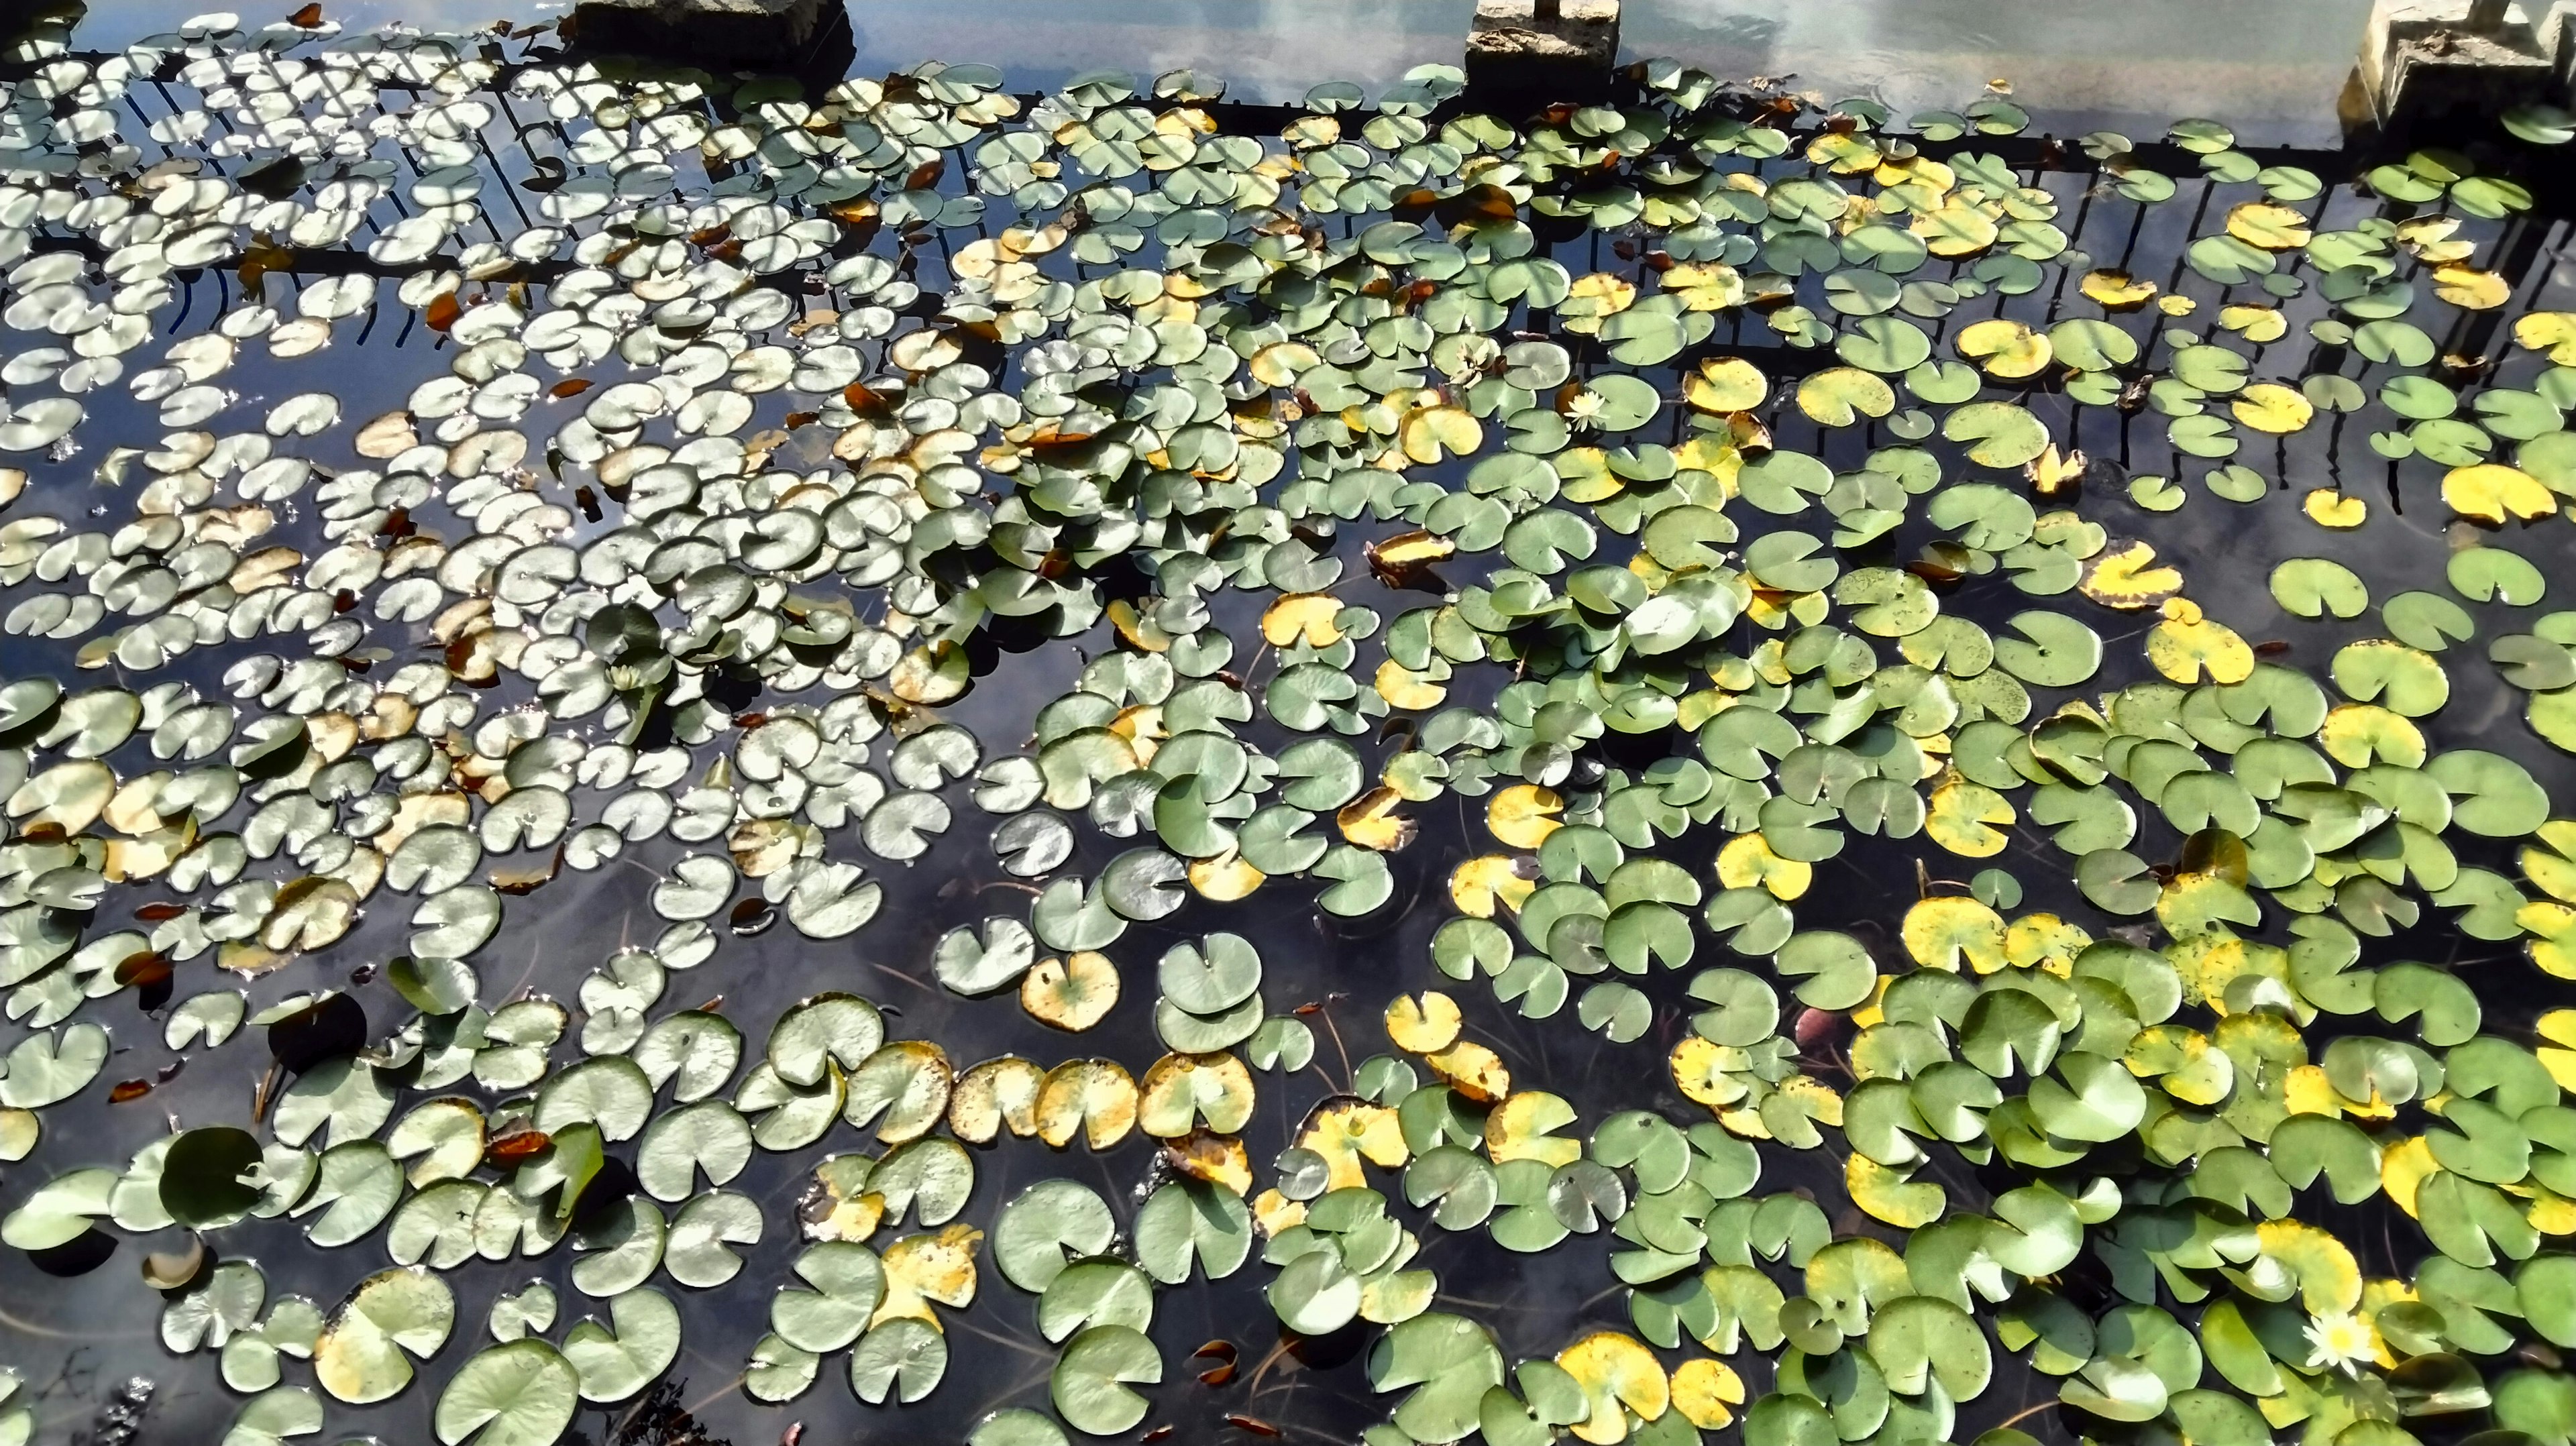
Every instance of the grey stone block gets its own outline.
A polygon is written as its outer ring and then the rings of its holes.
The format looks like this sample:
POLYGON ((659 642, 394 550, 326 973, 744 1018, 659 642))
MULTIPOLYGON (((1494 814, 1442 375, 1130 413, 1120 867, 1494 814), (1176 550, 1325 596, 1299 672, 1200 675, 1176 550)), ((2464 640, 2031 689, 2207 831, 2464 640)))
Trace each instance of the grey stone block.
POLYGON ((738 67, 786 68, 800 62, 821 27, 824 0, 580 0, 574 15, 574 38, 584 49, 597 52, 629 52, 715 69, 738 67))
POLYGON ((2548 11, 2537 26, 2523 5, 2505 0, 2379 0, 2373 11, 2355 82, 2369 121, 2385 133, 2402 134, 2448 122, 2491 117, 2519 104, 2561 102, 2567 94, 2567 78, 2561 61, 2563 13, 2548 11))
POLYGON ((1618 57, 1619 0, 1478 0, 1467 44, 1465 68, 1471 93, 1482 99, 1492 97, 1539 102, 1592 99, 1608 87, 1618 57))
POLYGON ((83 0, 33 0, 22 8, 13 4, 0 4, 0 59, 25 62, 46 58, 66 47, 73 29, 87 12, 83 0))

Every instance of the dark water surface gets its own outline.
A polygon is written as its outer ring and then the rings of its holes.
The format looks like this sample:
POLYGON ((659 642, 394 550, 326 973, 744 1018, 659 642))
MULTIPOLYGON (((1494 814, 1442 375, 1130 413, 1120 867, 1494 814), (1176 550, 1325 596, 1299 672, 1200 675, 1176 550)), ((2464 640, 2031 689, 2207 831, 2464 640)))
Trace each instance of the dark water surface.
MULTIPOLYGON (((1453 795, 1419 811, 1423 836, 1392 859, 1397 901, 1366 922, 1326 916, 1302 883, 1132 926, 1115 948, 1128 991, 1098 1030, 1071 1038, 1030 1019, 1009 995, 964 1001, 930 979, 933 942, 954 925, 1023 910, 1029 886, 1000 870, 966 781, 944 789, 960 823, 917 863, 873 866, 888 892, 879 918, 851 940, 817 944, 784 927, 722 942, 710 961, 670 977, 664 1008, 717 999, 755 1045, 783 1008, 822 989, 858 992, 886 1006, 891 1036, 937 1040, 959 1065, 1014 1052, 1044 1063, 1088 1053, 1142 1065, 1162 1052, 1152 1024, 1151 962, 1167 945, 1225 928, 1258 942, 1272 1011, 1314 1007, 1315 1059, 1294 1081, 1267 1075, 1245 1144, 1262 1178, 1314 1099, 1351 1089, 1356 1066, 1386 1048, 1378 1010, 1391 995, 1445 984, 1428 954, 1451 870, 1481 849, 1479 802, 1453 795)), ((2151 518, 2110 485, 2086 493, 2083 510, 2117 536, 2151 533, 2209 612, 2261 640, 2297 634, 2281 660, 2315 675, 2342 642, 2376 635, 2375 617, 2306 625, 2282 615, 2265 585, 2272 563, 2295 554, 2340 557, 2383 599, 2409 587, 2441 592, 2453 538, 2432 462, 2382 463, 2361 439, 2389 419, 2368 411, 2247 460, 2287 492, 2341 484, 2382 510, 2364 534, 2323 534, 2290 506, 2230 507, 2201 490, 2202 463, 2176 469, 2154 420, 2042 398, 2033 404, 2062 440, 2126 474, 2171 471, 2195 494, 2184 512, 2151 518)), ((1036 21, 997 4, 905 4, 859 16, 862 69, 898 48, 996 61, 1033 88, 1115 55, 1139 71, 1208 64, 1262 98, 1301 91, 1311 69, 1370 83, 1454 53, 1464 6, 1137 4, 1111 16, 1068 5, 1036 21)), ((731 1288, 683 1294, 685 1403, 713 1436, 749 1446, 803 1430, 803 1443, 956 1439, 993 1408, 1044 1405, 1054 1350, 1033 1328, 1031 1301, 988 1270, 976 1309, 945 1314, 954 1356, 946 1385, 915 1408, 872 1410, 851 1397, 831 1356, 815 1389, 782 1408, 752 1402, 733 1383, 802 1242, 791 1224, 814 1154, 758 1154, 730 1187, 759 1201, 770 1226, 731 1288)), ((161 1299, 134 1280, 143 1243, 125 1239, 85 1274, 57 1274, 19 1250, 0 1251, 0 1352, 35 1399, 39 1442, 84 1440, 112 1383, 140 1374, 157 1384, 140 1441, 214 1443, 239 1409, 208 1352, 173 1358, 155 1338, 161 1299)), ((1386 1410, 1361 1367, 1372 1327, 1301 1342, 1285 1335, 1260 1294, 1271 1273, 1255 1264, 1225 1280, 1157 1292, 1153 1334, 1168 1371, 1144 1425, 1172 1424, 1178 1442, 1246 1439, 1229 1412, 1275 1423, 1295 1441, 1347 1441, 1386 1410), (1245 1367, 1229 1384, 1199 1386, 1180 1364, 1203 1341, 1239 1345, 1245 1367)), ((589 873, 570 870, 509 908, 503 933, 478 956, 487 1002, 531 993, 568 1001, 610 953, 661 934, 646 895, 684 846, 663 838, 589 873)), ((1682 972, 1633 980, 1655 1000, 1656 1026, 1626 1045, 1554 1020, 1529 1021, 1475 985, 1453 988, 1473 1037, 1498 1050, 1520 1082, 1565 1096, 1588 1121, 1628 1107, 1692 1118, 1663 1061, 1689 1024, 1682 972)), ((1441 1274, 1442 1302, 1493 1326, 1508 1357, 1548 1354, 1585 1326, 1628 1327, 1600 1234, 1530 1257, 1422 1224, 1423 1264, 1441 1274)), ((257 1044, 245 1035, 132 1103, 109 1105, 102 1087, 46 1111, 39 1156, 0 1175, 0 1203, 15 1205, 38 1178, 87 1164, 114 1168, 172 1127, 245 1117, 257 1044)), ((222 426, 242 427, 286 395, 328 389, 352 420, 393 409, 448 361, 446 346, 391 302, 375 324, 310 357, 279 361, 246 344, 222 426)), ((1157 1178, 1158 1145, 1138 1135, 1098 1155, 1009 1138, 976 1152, 977 1186, 963 1220, 990 1233, 1001 1207, 1031 1181, 1070 1174, 1127 1210, 1157 1178)), ((1106 629, 998 657, 968 696, 940 710, 1000 756, 1020 748, 1038 708, 1072 686, 1086 657, 1115 646, 1106 629)), ((2195 216, 2188 197, 2152 211, 2087 194, 2087 173, 2035 171, 2077 248, 2177 282, 2195 216)), ((1799 921, 1885 943, 1916 891, 1914 849, 1861 838, 1821 869, 1799 921)), ((2482 747, 2518 759, 2560 799, 2576 797, 2576 766, 2518 722, 2522 697, 2486 668, 2454 668, 2452 702, 2423 726, 2432 748, 2482 747)), ((344 988, 381 1035, 412 1013, 382 978, 354 984, 351 966, 400 952, 403 908, 387 899, 344 942, 249 983, 253 1010, 299 992, 344 988)), ((157 410, 114 384, 89 394, 82 454, 37 461, 11 516, 89 513, 97 450, 159 436, 157 410)), ((298 1222, 275 1219, 224 1231, 224 1253, 258 1261, 277 1296, 300 1291, 328 1309, 377 1260, 373 1246, 325 1255, 303 1244, 298 1222)), ((591 1304, 566 1282, 572 1251, 469 1264, 445 1274, 459 1296, 456 1331, 420 1374, 433 1387, 479 1346, 488 1303, 534 1276, 556 1283, 560 1325, 591 1304)), ((1816 43, 1813 17, 1776 18, 1771 29, 1668 0, 1638 7, 1631 47, 1697 34, 1773 58, 1816 43)), ((130 993, 91 1003, 81 1016, 111 1025, 118 1047, 101 1080, 149 1077, 170 1061, 156 1022, 130 993)), ((418 1386, 377 1407, 332 1406, 328 1438, 428 1442, 435 1389, 418 1386)), ((2565 220, 2539 218, 2514 310, 2576 306, 2565 220)), ((2003 858, 2029 890, 2023 908, 2083 908, 2040 830, 2025 827, 2003 858)), ((1761 1188, 1841 1199, 1839 1155, 1765 1147, 1761 1188)), ((2430 909, 2425 926, 2373 948, 2471 970, 2512 950, 2444 934, 2430 909)), ((1777 438, 1843 469, 1891 438, 1872 428, 1828 431, 1783 413, 1777 438)), ((1961 1418, 1959 1440, 2049 1399, 2049 1381, 2008 1374, 1961 1418)), ((1968 581, 1942 607, 1992 629, 2031 602, 1999 576, 1968 581)), ((2544 611, 2576 598, 2575 551, 2554 531, 2501 539, 2540 564, 2553 589, 2544 611)), ((72 644, 8 638, 6 675, 74 677, 72 644)), ((1256 600, 1229 593, 1216 602, 1245 677, 1258 681, 1256 600)), ((2518 968, 2490 1017, 2568 1003, 2571 987, 2518 968)), ((2107 623, 2101 692, 2150 674, 2135 645, 2147 613, 2126 633, 2107 623)), ((2072 299, 2045 291, 1966 306, 1950 325, 1993 314, 2047 323, 2072 299)), ((1353 571, 1336 592, 1389 618, 1424 601, 1353 571)), ((193 279, 176 330, 194 330, 228 300, 220 270, 193 279)), ((2380 212, 2383 203, 2344 185, 2316 204, 2319 231, 2380 212)), ((106 0, 89 22, 105 39, 162 19, 159 7, 106 0)), ((250 648, 210 649, 160 673, 215 691, 224 664, 250 648)), ((2011 1178, 1956 1172, 1952 1208, 1978 1209, 2011 1178)), ((1086 828, 1070 868, 1091 873, 1127 845, 1086 828)), ((1702 830, 1663 852, 1704 878, 1718 841, 1702 830)), ((2135 851, 2165 858, 2181 840, 2149 813, 2135 851)), ((2289 303, 2292 350, 2324 307, 2314 296, 2289 303)), ((2541 363, 2517 351, 2488 382, 2521 386, 2541 363)), ((1561 245, 1569 270, 1600 264, 1597 237, 1561 245)), ((1835 1227, 1901 1242, 1899 1233, 1845 1211, 1835 1227)), ((1461 677, 1457 701, 1481 701, 1500 680, 1461 677)), ((527 154, 499 149, 495 174, 524 178, 527 154)), ((578 1429, 607 1440, 616 1413, 590 1410, 578 1429)), ((313 518, 288 518, 281 541, 317 536, 313 518)), ((2510 847, 2461 860, 2511 872, 2510 847)), ((2327 153, 2300 159, 2331 178, 2350 167, 2327 153)), ((751 428, 778 425, 787 402, 770 397, 751 428)), ((1291 736, 1262 723, 1244 733, 1271 749, 1291 736)), ((2021 1422, 2065 1439, 2061 1412, 2021 1422)), ((1767 350, 1784 373, 1816 361, 1767 350)), ((1402 527, 1366 524, 1342 548, 1402 527)), ((2478 606, 2484 637, 2507 609, 2478 606)), ((416 21, 467 18, 413 7, 416 21)))

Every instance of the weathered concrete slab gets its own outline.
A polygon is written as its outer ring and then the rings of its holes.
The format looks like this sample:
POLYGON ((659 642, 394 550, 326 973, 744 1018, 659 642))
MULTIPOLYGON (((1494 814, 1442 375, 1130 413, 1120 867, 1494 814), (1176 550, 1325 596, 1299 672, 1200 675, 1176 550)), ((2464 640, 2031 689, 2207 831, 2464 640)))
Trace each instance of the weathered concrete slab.
POLYGON ((2562 102, 2568 90, 2564 63, 2568 12, 2530 0, 2539 17, 2514 0, 2377 0, 2355 76, 2364 115, 2353 117, 2392 135, 2492 117, 2518 104, 2562 102))
POLYGON ((1537 102, 1590 99, 1608 88, 1617 59, 1620 15, 1618 0, 1478 0, 1467 44, 1465 67, 1470 92, 1478 97, 1537 102))
POLYGON ((73 28, 87 12, 83 0, 32 0, 23 7, 0 0, 0 60, 26 62, 40 60, 65 48, 73 28))
POLYGON ((803 58, 823 24, 825 0, 581 0, 574 13, 574 39, 584 50, 637 53, 711 69, 792 67, 803 58))

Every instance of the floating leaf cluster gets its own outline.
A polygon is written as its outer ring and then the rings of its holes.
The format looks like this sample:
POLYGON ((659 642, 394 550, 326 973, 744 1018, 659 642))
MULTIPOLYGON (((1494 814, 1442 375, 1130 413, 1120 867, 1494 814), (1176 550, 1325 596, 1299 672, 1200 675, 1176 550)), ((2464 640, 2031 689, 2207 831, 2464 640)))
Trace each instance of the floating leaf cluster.
MULTIPOLYGON (((1905 121, 1644 62, 1621 102, 1487 116, 1436 66, 1375 98, 1332 84, 1255 126, 1204 76, 1089 77, 1031 99, 970 64, 831 86, 618 72, 517 36, 337 35, 315 9, 254 31, 223 15, 106 57, 34 41, 0 111, 0 261, 6 273, 0 567, 12 663, 0 691, 0 986, 18 1033, 0 1068, 7 1246, 60 1261, 107 1229, 142 1239, 168 1351, 206 1354, 240 1404, 225 1446, 269 1446, 423 1383, 442 1446, 538 1446, 672 1374, 695 1293, 767 1301, 740 1389, 784 1404, 836 1374, 870 1407, 938 1390, 979 1296, 1030 1318, 1052 1361, 1042 1391, 975 1424, 974 1446, 1058 1446, 1180 1413, 1154 1322, 1169 1293, 1256 1267, 1286 1343, 1362 1332, 1374 1442, 2019 1442, 1988 1388, 2011 1371, 2088 1440, 2361 1446, 2576 1438, 2576 1110, 2576 1011, 2488 1009, 2576 977, 2576 836, 2497 707, 2447 737, 2454 682, 2576 752, 2576 615, 2537 609, 2576 496, 2576 314, 2521 307, 2510 247, 2535 199, 2505 172, 2572 134, 2563 114, 2519 111, 2491 149, 2416 152, 2344 182, 2250 154, 2214 122, 2032 148, 2007 94, 1905 121), (1008 889, 901 966, 1067 1036, 1148 1012, 1161 1056, 956 1059, 852 987, 892 879, 942 846, 971 808, 1008 889), (1267 995, 1261 937, 1175 917, 1264 893, 1346 922, 1441 911, 1423 952, 1337 969, 1392 1048, 1352 1064, 1329 1010, 1267 995), (1611 1316, 1519 1359, 1426 1260, 1448 1236, 1530 1254, 1604 1234, 1611 1316), (664 926, 554 998, 512 985, 492 946, 564 876, 634 865, 664 926), (185 1120, 120 1162, 53 1120, 148 1097, 122 998, 182 1060, 264 1041, 275 1063, 230 1119, 185 1120), (2314 541, 2267 572, 2280 616, 2228 616, 2164 513, 2226 506, 2314 541), (681 978, 784 919, 820 986, 773 1020, 739 1022, 681 978), (1624 1107, 1589 1121, 1492 1027, 1569 1014, 1631 1063, 1624 1107), (975 1193, 995 1156, 1105 1151, 1158 1142, 1131 1195, 1052 1172, 998 1204, 975 1193), (378 410, 329 365, 381 327, 435 339, 437 367, 378 410), (979 736, 970 691, 1049 640, 1080 657, 1069 688, 979 736), (342 1265, 333 1299, 282 1291, 227 1236, 281 1219, 342 1265), (2440 586, 2373 595, 2410 504, 2447 522, 2440 586), (366 947, 405 1017, 375 1033, 353 992, 283 984, 366 947), (2150 274, 2137 239, 2187 185, 2198 198, 2169 275, 2150 274), (762 1155, 795 1157, 794 1210, 734 1188, 762 1155), (2287 497, 2287 438, 2317 434, 2334 483, 2287 497), (465 1300, 450 1277, 471 1262, 524 1262, 526 1284, 465 1300), (2131 218, 2121 256, 2072 249, 2093 207, 2131 218), (1453 844, 1444 905, 1398 865, 1453 844), (1791 1185, 1801 1151, 1837 1164, 1840 1199, 1791 1185), (793 1240, 784 1278, 746 1274, 746 1252, 793 1240), (1261 1096, 1294 1125, 1256 1159, 1261 1096)), ((6 1376, 0 1441, 34 1430, 6 1376)))

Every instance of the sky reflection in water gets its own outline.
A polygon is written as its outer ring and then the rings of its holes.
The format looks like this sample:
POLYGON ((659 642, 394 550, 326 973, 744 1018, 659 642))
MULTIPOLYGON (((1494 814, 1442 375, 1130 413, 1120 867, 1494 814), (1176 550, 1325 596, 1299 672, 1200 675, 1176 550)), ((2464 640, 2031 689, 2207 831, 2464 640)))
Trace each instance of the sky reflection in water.
MULTIPOLYGON (((2254 144, 2322 145, 2337 139, 2336 103, 2352 64, 2369 0, 2320 0, 2294 7, 2248 7, 2235 0, 2166 0, 2146 10, 2119 0, 2078 0, 2048 7, 2046 25, 2029 25, 2026 5, 1974 0, 1628 0, 1622 33, 1626 56, 1673 56, 1722 75, 1787 75, 1829 99, 1868 93, 1900 111, 1959 105, 1992 79, 2008 79, 2042 126, 2065 133, 2106 126, 2157 129, 2172 115, 2203 115, 2235 125, 2254 144)), ((1223 76, 1240 99, 1289 100, 1326 78, 1382 87, 1416 64, 1457 61, 1473 0, 856 0, 857 72, 883 73, 930 57, 1000 65, 1018 88, 1048 88, 1085 69, 1120 68, 1147 74, 1188 66, 1223 76)), ((331 18, 354 30, 399 21, 431 29, 473 28, 505 16, 524 23, 552 18, 569 7, 539 0, 342 0, 325 5, 331 18)), ((208 7, 199 0, 95 0, 80 35, 92 45, 115 46, 174 25, 208 7)))

